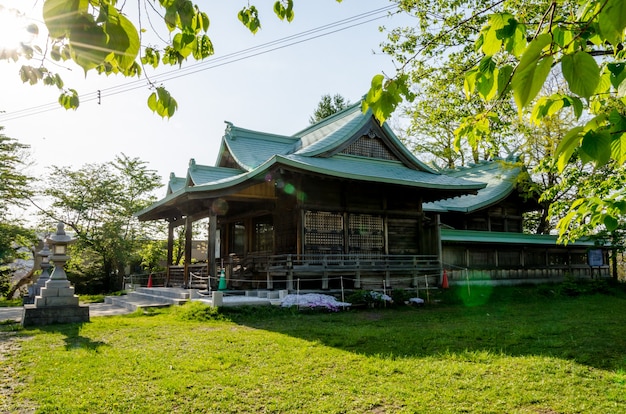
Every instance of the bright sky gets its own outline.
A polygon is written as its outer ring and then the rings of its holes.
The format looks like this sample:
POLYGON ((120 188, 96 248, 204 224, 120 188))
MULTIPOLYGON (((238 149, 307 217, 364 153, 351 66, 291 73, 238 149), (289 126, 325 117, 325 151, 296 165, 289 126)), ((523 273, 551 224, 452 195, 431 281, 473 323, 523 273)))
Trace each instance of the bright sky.
MULTIPOLYGON (((178 102, 179 110, 170 120, 163 120, 148 109, 146 102, 150 92, 144 80, 100 76, 90 72, 85 79, 81 69, 76 67, 71 71, 62 68, 48 67, 62 75, 67 86, 76 89, 83 98, 77 111, 67 111, 54 104, 59 94, 55 87, 23 85, 18 75, 19 65, 0 60, 0 112, 0 125, 4 127, 4 134, 30 146, 32 157, 36 164, 32 173, 45 176, 45 168, 50 165, 79 167, 85 164, 111 161, 120 153, 146 161, 149 168, 157 170, 165 185, 171 172, 184 177, 190 157, 200 164, 214 165, 226 120, 247 129, 290 135, 306 127, 322 95, 339 93, 352 102, 358 101, 367 91, 372 76, 378 73, 394 74, 394 65, 389 57, 379 52, 379 45, 386 37, 377 28, 382 25, 389 28, 410 24, 410 17, 403 15, 387 18, 384 11, 320 32, 308 34, 288 42, 297 44, 252 57, 253 51, 232 58, 232 54, 389 6, 389 0, 345 0, 341 3, 331 0, 295 0, 295 18, 292 23, 280 22, 272 12, 273 0, 250 1, 259 8, 262 29, 254 36, 237 20, 237 12, 249 2, 245 0, 198 2, 212 22, 208 33, 214 43, 216 54, 200 65, 188 60, 183 66, 183 72, 171 67, 162 67, 158 73, 168 73, 167 79, 158 77, 178 102), (312 37, 357 24, 357 26, 316 38, 312 37), (98 89, 102 96, 100 105, 95 98, 98 89)), ((0 0, 0 4, 21 8, 36 1, 0 0)))

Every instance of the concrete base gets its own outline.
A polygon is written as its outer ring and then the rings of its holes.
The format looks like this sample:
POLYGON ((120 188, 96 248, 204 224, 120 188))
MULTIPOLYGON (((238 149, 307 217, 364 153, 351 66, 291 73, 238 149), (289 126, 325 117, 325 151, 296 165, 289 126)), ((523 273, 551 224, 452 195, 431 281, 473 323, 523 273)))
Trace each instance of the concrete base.
POLYGON ((54 324, 76 323, 89 322, 89 306, 57 306, 37 307, 34 305, 25 305, 23 310, 21 326, 38 326, 54 324))

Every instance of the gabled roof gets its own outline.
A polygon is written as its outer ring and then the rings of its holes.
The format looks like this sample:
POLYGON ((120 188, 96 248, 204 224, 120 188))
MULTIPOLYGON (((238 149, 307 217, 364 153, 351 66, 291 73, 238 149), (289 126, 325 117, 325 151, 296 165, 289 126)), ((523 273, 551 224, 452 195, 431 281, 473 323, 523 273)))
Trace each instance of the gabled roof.
POLYGON ((493 160, 451 170, 444 170, 446 176, 466 179, 487 184, 484 188, 480 189, 476 195, 464 195, 448 199, 425 203, 423 207, 424 211, 439 212, 459 212, 470 213, 500 202, 510 195, 514 190, 519 176, 522 171, 520 165, 509 160, 493 160))
POLYGON ((210 182, 231 178, 240 174, 245 171, 230 168, 214 167, 196 164, 195 159, 191 158, 190 161, 185 181, 185 185, 190 187, 204 184, 210 182))
POLYGON ((237 127, 230 122, 226 122, 227 126, 223 137, 219 154, 216 164, 216 166, 222 165, 222 158, 225 153, 223 149, 227 149, 230 154, 242 170, 250 171, 256 168, 274 155, 283 155, 289 153, 298 139, 294 137, 265 133, 237 127))
POLYGON ((442 175, 417 159, 401 142, 386 124, 380 125, 370 113, 362 113, 360 104, 355 104, 291 136, 265 133, 237 127, 228 122, 222 141, 219 155, 215 166, 198 165, 192 158, 182 187, 180 178, 171 175, 167 196, 163 199, 137 214, 140 218, 151 219, 175 208, 178 199, 182 200, 200 192, 205 192, 207 197, 220 197, 236 191, 235 187, 240 188, 263 181, 268 173, 281 167, 344 179, 381 183, 412 188, 440 190, 426 194, 432 199, 445 195, 474 193, 486 184, 450 175, 442 175), (357 155, 345 149, 364 137, 375 140, 377 145, 389 154, 388 160, 364 155, 357 155))

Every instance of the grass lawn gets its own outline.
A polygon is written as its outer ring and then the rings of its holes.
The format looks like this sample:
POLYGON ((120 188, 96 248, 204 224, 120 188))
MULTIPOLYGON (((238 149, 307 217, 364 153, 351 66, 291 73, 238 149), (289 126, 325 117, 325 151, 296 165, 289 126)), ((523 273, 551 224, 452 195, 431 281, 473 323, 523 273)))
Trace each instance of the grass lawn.
POLYGON ((344 311, 339 313, 303 312, 273 308, 262 308, 215 311, 196 303, 146 314, 92 318, 92 323, 25 329, 2 325, 5 336, 13 330, 17 345, 4 353, 4 370, 11 373, 15 388, 0 404, 8 412, 21 412, 62 413, 388 413, 626 413, 626 294, 619 288, 606 293, 568 296, 557 293, 553 287, 512 287, 492 289, 486 288, 453 289, 440 295, 441 303, 418 308, 406 307, 344 311))

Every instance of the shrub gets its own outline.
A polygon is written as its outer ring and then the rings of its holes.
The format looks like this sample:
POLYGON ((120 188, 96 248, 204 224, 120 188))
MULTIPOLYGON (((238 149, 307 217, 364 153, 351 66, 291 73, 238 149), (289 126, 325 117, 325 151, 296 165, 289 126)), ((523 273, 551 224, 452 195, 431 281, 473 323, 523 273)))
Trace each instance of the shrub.
POLYGON ((173 308, 173 311, 177 319, 184 321, 194 321, 199 322, 218 321, 227 319, 219 312, 218 308, 207 305, 197 301, 191 301, 181 306, 173 308))

